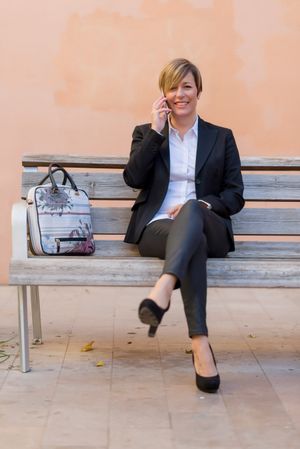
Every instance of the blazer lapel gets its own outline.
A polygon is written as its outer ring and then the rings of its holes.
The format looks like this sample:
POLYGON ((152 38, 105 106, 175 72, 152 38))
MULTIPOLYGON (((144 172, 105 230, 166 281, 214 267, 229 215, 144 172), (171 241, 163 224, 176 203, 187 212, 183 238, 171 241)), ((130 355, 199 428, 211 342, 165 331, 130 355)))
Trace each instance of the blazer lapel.
POLYGON ((217 135, 217 130, 209 128, 203 120, 199 118, 198 127, 198 141, 197 145, 196 166, 195 173, 196 177, 204 165, 209 155, 213 148, 217 135))
POLYGON ((169 141, 169 130, 168 121, 167 121, 164 128, 163 127, 162 134, 164 135, 165 139, 162 144, 160 150, 160 154, 166 167, 169 173, 170 169, 170 160, 169 141))

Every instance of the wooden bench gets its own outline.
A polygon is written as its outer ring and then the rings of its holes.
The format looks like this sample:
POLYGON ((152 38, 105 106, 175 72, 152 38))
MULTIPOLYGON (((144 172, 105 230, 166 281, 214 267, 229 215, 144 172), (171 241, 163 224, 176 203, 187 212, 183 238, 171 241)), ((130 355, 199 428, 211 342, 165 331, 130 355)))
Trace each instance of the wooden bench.
MULTIPOLYGON (((23 157, 22 199, 24 199, 30 187, 38 184, 50 162, 57 162, 70 169, 78 186, 85 189, 93 201, 92 216, 94 234, 106 240, 97 240, 95 255, 86 257, 40 257, 32 255, 29 250, 26 220, 26 201, 14 205, 12 213, 12 257, 10 265, 10 284, 18 286, 20 351, 21 371, 26 372, 30 370, 27 306, 27 287, 29 287, 32 309, 33 342, 42 343, 42 337, 38 285, 139 286, 152 286, 162 270, 162 261, 154 258, 141 258, 135 245, 125 244, 122 240, 130 216, 130 207, 138 192, 125 185, 121 172, 128 159, 115 157, 84 157, 55 155, 32 155, 23 157), (121 240, 112 240, 111 235, 120 235, 121 240)), ((208 264, 208 286, 227 287, 300 287, 300 211, 299 207, 300 193, 300 158, 243 158, 242 165, 247 205, 241 212, 233 217, 233 228, 238 240, 236 244, 236 251, 223 259, 209 259, 208 264), (287 241, 286 236, 293 236, 293 241, 287 241)))

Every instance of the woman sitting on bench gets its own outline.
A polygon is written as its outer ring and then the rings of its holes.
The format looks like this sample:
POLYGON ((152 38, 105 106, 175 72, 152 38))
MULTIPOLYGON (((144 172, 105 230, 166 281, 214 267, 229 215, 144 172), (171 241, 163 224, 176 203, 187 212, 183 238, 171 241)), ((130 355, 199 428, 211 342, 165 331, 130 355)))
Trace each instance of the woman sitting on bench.
POLYGON ((169 308, 173 289, 180 287, 183 300, 189 335, 192 340, 193 361, 196 374, 196 385, 201 391, 212 392, 218 391, 220 380, 212 350, 209 344, 206 317, 207 278, 206 267, 207 257, 223 257, 230 251, 235 250, 230 216, 240 211, 244 205, 242 180, 238 150, 231 130, 205 122, 197 115, 196 108, 202 89, 202 80, 198 68, 187 59, 175 59, 165 66, 160 75, 159 84, 162 94, 152 105, 152 123, 138 126, 134 129, 130 157, 124 171, 125 182, 131 187, 142 189, 133 207, 133 212, 125 239, 129 243, 137 243, 141 256, 158 257, 165 260, 162 274, 146 298, 141 303, 139 309, 139 319, 149 325, 149 336, 154 336, 164 314, 169 308))

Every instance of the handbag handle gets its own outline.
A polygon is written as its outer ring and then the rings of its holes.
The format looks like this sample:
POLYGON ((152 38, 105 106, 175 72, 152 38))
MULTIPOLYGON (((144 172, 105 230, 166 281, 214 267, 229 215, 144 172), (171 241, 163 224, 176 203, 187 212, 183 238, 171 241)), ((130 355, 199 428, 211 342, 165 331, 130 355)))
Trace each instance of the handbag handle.
POLYGON ((62 184, 65 185, 67 180, 69 181, 73 190, 78 191, 78 189, 73 179, 69 173, 60 165, 56 163, 51 163, 48 168, 48 173, 42 180, 39 185, 42 185, 45 181, 46 179, 50 178, 51 183, 52 185, 52 189, 53 193, 55 193, 59 190, 56 182, 54 178, 53 174, 59 171, 61 171, 64 175, 63 181, 62 184))
MULTIPOLYGON (((44 184, 45 181, 50 177, 49 172, 39 183, 38 185, 40 185, 44 184)), ((66 184, 67 178, 64 172, 64 175, 62 183, 64 185, 66 184)), ((52 173, 54 173, 58 171, 61 171, 59 170, 61 169, 57 168, 53 170, 52 169, 52 173)))

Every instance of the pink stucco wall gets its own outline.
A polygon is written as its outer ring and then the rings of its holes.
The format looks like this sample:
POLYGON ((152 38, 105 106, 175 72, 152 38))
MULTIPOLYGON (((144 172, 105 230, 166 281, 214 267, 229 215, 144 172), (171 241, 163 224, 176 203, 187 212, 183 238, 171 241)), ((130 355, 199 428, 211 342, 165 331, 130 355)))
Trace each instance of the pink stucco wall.
POLYGON ((201 68, 204 81, 204 90, 198 111, 205 119, 233 129, 242 155, 268 155, 299 156, 298 125, 300 64, 299 60, 300 28, 300 2, 292 0, 53 0, 15 0, 11 2, 2 1, 0 7, 0 108, 2 169, 1 174, 1 229, 0 282, 7 282, 8 263, 10 255, 10 212, 12 203, 19 199, 20 161, 22 153, 55 153, 128 155, 132 125, 148 120, 151 104, 158 94, 157 77, 160 68, 171 58, 181 56, 189 58, 201 68))

